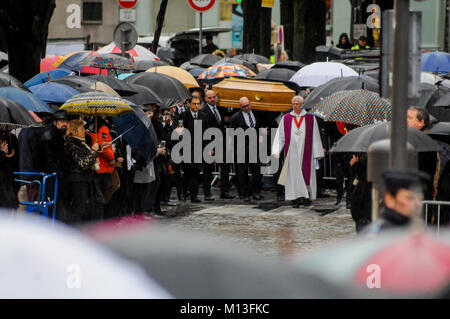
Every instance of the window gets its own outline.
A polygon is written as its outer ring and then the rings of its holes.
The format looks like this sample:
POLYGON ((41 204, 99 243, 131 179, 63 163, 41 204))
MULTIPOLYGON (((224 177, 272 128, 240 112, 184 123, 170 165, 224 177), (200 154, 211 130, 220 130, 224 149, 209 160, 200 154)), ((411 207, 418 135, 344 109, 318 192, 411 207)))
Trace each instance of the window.
POLYGON ((83 2, 83 22, 90 22, 101 23, 102 21, 102 2, 83 2))

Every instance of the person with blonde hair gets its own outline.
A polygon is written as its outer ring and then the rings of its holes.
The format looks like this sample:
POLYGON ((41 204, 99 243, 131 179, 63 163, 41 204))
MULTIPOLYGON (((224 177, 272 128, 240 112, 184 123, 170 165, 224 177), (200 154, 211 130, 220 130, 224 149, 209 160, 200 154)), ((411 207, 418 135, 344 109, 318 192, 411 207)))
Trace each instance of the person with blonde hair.
POLYGON ((92 149, 86 144, 85 140, 86 130, 84 126, 85 122, 81 120, 71 120, 68 124, 66 131, 64 146, 66 173, 67 171, 66 182, 66 197, 65 199, 68 210, 67 223, 72 224, 80 223, 84 219, 88 218, 93 198, 94 191, 93 182, 93 172, 97 157, 97 152, 99 148, 98 142, 93 144, 92 149))

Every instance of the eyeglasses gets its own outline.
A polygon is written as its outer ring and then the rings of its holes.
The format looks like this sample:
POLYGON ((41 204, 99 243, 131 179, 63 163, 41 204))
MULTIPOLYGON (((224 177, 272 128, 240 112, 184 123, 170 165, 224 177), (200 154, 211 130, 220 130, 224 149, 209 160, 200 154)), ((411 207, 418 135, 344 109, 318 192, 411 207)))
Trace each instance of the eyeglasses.
POLYGON ((241 108, 246 108, 250 106, 250 102, 249 104, 241 106, 241 108))

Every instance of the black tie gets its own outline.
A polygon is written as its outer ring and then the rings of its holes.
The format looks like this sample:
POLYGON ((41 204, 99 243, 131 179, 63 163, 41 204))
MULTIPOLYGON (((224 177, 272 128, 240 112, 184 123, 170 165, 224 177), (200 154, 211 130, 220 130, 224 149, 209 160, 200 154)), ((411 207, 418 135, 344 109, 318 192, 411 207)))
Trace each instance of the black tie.
POLYGON ((250 112, 249 115, 248 113, 250 123, 250 127, 254 128, 254 123, 250 112))
POLYGON ((216 106, 213 106, 213 110, 214 110, 213 112, 218 124, 222 123, 221 122, 219 115, 217 112, 216 106))
POLYGON ((197 113, 194 113, 194 119, 197 119, 197 113))

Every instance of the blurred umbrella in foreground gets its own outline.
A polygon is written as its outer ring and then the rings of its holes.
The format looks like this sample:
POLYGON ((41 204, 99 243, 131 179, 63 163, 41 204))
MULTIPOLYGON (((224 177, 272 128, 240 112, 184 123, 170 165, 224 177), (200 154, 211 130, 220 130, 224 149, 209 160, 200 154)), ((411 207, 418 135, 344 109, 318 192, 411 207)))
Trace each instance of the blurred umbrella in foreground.
POLYGON ((280 261, 271 260, 255 254, 250 249, 238 246, 234 243, 212 235, 183 231, 158 224, 154 222, 146 227, 134 227, 118 233, 116 228, 95 232, 87 230, 89 234, 120 255, 143 266, 149 275, 164 287, 176 298, 200 298, 204 299, 227 298, 332 298, 364 298, 365 295, 342 286, 331 284, 315 275, 304 273, 280 261))
MULTIPOLYGON (((57 224, 52 226, 41 218, 33 220, 0 216, 0 254, 2 258, 0 265, 0 298, 71 298, 171 298, 168 293, 143 272, 141 268, 113 254, 81 234, 68 227, 57 224)), ((1 212, 1 215, 7 215, 7 212, 1 212)))
POLYGON ((431 294, 437 293, 450 282, 450 234, 441 232, 440 236, 421 230, 409 231, 391 231, 371 236, 359 237, 355 240, 348 242, 313 253, 308 256, 299 257, 296 263, 300 269, 308 271, 337 284, 350 284, 356 287, 366 288, 376 285, 383 291, 403 295, 410 295, 431 294))

